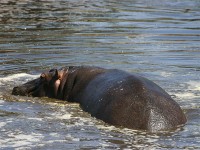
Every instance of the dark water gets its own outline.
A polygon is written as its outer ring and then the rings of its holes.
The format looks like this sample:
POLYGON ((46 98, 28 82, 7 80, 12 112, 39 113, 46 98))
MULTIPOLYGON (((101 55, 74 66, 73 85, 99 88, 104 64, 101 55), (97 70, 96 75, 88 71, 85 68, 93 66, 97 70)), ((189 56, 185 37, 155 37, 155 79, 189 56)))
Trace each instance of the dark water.
POLYGON ((0 145, 1 149, 200 149, 200 30, 200 0, 127 0, 123 1, 111 0, 84 0, 80 1, 76 0, 1 0, 0 3, 0 145), (13 86, 23 83, 38 76, 41 71, 55 67, 60 67, 66 65, 93 65, 108 68, 119 68, 131 72, 136 72, 152 80, 165 89, 181 106, 186 114, 188 121, 186 125, 177 129, 176 131, 170 131, 165 133, 155 134, 119 128, 106 124, 101 121, 94 118, 80 109, 78 104, 72 104, 65 102, 44 98, 32 98, 12 96, 10 93, 13 86))

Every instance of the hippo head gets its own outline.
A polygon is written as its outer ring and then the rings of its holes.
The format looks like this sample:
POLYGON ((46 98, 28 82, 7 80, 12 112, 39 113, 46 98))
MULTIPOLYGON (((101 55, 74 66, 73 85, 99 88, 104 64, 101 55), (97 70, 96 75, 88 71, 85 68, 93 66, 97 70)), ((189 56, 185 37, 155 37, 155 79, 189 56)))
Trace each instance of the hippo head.
POLYGON ((45 72, 41 74, 39 78, 35 79, 24 84, 20 86, 14 87, 12 93, 14 95, 28 96, 39 97, 47 96, 48 97, 54 98, 57 96, 59 87, 61 82, 61 80, 68 69, 66 68, 62 68, 59 70, 55 69, 51 69, 49 72, 45 72))

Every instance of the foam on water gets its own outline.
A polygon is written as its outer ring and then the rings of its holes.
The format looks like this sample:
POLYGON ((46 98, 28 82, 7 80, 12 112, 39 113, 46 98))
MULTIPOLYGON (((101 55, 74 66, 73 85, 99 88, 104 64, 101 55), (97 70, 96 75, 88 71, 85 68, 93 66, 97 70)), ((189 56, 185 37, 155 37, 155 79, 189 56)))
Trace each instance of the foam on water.
POLYGON ((85 117, 72 116, 74 112, 68 112, 68 108, 72 111, 72 108, 67 105, 56 105, 56 103, 50 103, 50 105, 46 104, 29 103, 13 102, 9 102, 0 100, 0 109, 3 113, 7 113, 12 112, 11 116, 0 117, 0 132, 2 132, 0 139, 0 143, 2 148, 8 148, 8 143, 10 148, 24 148, 39 147, 57 142, 58 143, 68 142, 67 141, 79 142, 79 138, 75 136, 71 133, 67 133, 70 128, 74 128, 80 126, 84 126, 84 122, 91 122, 93 121, 83 118, 85 117), (20 111, 21 114, 17 117, 13 116, 14 113, 20 111))
POLYGON ((5 122, 0 122, 0 128, 4 127, 6 124, 5 122))
POLYGON ((187 82, 189 86, 190 89, 192 90, 196 90, 200 92, 200 81, 191 81, 187 82))
POLYGON ((8 83, 12 84, 10 83, 17 84, 22 84, 28 81, 29 80, 39 77, 39 75, 33 75, 25 73, 18 73, 20 74, 15 74, 5 77, 1 77, 0 80, 0 86, 7 85, 8 83))
POLYGON ((198 81, 190 81, 185 83, 186 85, 184 90, 179 93, 175 93, 176 96, 182 99, 200 99, 200 82, 198 81))
POLYGON ((169 77, 173 75, 173 73, 169 72, 162 71, 160 74, 162 77, 169 77))

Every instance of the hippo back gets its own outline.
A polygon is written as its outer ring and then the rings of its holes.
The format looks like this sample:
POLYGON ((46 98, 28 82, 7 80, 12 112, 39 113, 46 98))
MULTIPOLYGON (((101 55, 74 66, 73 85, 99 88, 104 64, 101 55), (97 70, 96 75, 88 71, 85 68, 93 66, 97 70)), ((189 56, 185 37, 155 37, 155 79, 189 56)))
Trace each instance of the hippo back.
POLYGON ((186 119, 181 109, 177 103, 161 88, 157 85, 151 81, 145 78, 119 70, 113 69, 115 70, 109 70, 98 75, 89 82, 85 88, 81 93, 78 98, 80 102, 81 107, 87 112, 91 113, 91 115, 108 123, 119 126, 136 129, 140 129, 152 131, 164 130, 172 128, 180 124, 185 123, 186 119))

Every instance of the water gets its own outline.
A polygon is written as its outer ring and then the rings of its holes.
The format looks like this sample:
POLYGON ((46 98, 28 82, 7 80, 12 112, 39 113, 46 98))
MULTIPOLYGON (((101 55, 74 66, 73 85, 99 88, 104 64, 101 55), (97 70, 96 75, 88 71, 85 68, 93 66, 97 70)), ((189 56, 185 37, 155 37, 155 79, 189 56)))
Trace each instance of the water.
POLYGON ((200 149, 200 54, 200 0, 126 0, 122 2, 114 0, 95 0, 91 1, 65 0, 40 0, 36 1, 30 0, 1 0, 0 3, 0 143, 1 149, 200 149), (116 68, 132 72, 136 72, 152 80, 165 89, 180 105, 183 109, 188 119, 186 125, 174 131, 156 134, 152 134, 144 132, 114 127, 92 117, 87 113, 82 111, 78 105, 46 98, 31 98, 14 96, 10 94, 13 87, 36 77, 44 70, 56 67, 66 66, 67 65, 91 65, 100 66, 106 68, 116 68))

